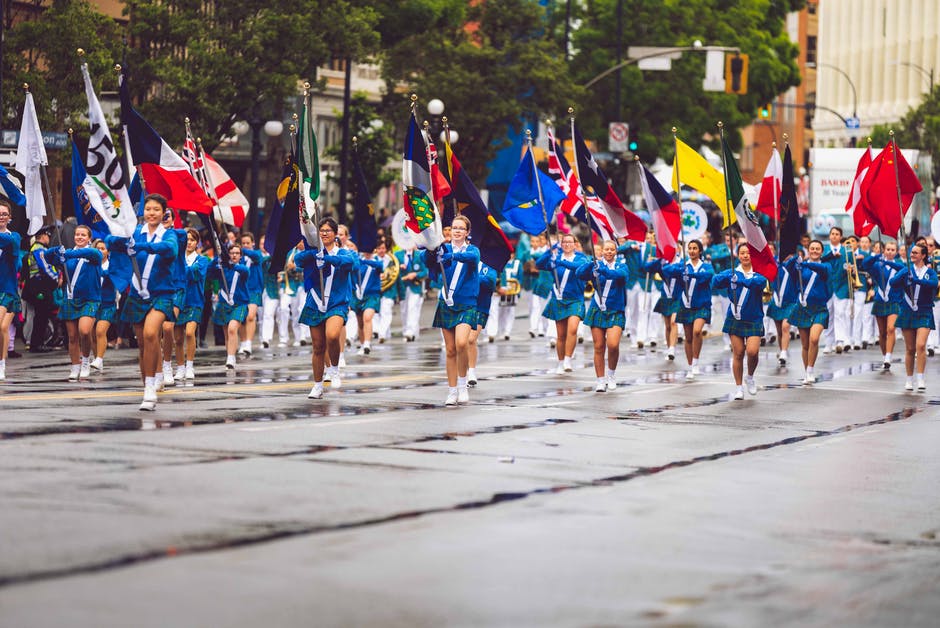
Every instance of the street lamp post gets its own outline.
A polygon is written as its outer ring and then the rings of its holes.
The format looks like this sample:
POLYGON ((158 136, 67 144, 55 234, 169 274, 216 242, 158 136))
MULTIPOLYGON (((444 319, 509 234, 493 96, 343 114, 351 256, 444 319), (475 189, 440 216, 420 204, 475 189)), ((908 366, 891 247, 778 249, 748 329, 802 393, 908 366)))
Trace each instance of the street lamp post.
MULTIPOLYGON (((847 80, 852 91, 853 103, 852 116, 853 124, 857 124, 857 91, 854 83, 847 73, 837 66, 823 62, 810 62, 805 65, 810 68, 826 67, 835 71, 842 75, 847 80)), ((850 138, 850 146, 855 146, 858 138, 853 134, 850 138)))
POLYGON ((910 62, 906 62, 895 60, 891 64, 905 66, 918 70, 922 75, 928 79, 929 83, 930 91, 932 95, 934 86, 934 68, 928 70, 921 66, 910 62))
POLYGON ((259 205, 259 182, 262 145, 261 134, 262 128, 268 137, 279 137, 283 130, 283 123, 278 120, 272 120, 264 121, 256 106, 252 112, 252 116, 248 123, 252 133, 251 148, 251 182, 249 194, 249 212, 250 216, 249 225, 250 230, 257 235, 260 231, 261 225, 261 213, 259 205))

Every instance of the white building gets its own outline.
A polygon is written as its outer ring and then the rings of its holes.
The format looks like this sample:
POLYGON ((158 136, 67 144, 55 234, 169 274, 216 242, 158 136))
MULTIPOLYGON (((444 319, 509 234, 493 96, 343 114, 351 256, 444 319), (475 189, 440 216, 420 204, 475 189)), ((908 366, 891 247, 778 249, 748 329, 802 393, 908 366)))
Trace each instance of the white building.
POLYGON ((940 66, 940 2, 936 0, 818 0, 819 31, 817 52, 816 105, 834 110, 845 119, 855 113, 861 122, 858 130, 848 131, 842 121, 833 113, 817 108, 813 122, 817 147, 835 147, 847 145, 850 137, 865 138, 874 125, 898 122, 909 109, 918 105, 929 91, 940 66))

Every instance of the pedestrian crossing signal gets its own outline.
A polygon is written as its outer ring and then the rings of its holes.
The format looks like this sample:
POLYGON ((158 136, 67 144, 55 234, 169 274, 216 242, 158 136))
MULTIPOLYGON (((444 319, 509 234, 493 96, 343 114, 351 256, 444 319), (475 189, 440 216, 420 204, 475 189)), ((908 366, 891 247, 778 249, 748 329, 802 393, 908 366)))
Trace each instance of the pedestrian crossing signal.
POLYGON ((734 53, 726 55, 725 72, 725 89, 726 93, 733 93, 742 95, 747 93, 748 77, 748 66, 749 58, 747 54, 734 53))

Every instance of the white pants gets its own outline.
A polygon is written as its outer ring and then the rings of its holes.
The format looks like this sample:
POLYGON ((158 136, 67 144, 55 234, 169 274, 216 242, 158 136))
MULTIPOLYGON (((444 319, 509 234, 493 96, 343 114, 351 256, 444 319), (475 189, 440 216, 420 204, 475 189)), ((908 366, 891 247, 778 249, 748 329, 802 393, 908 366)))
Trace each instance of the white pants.
POLYGON ((498 313, 498 320, 497 335, 501 337, 507 337, 511 336, 512 330, 514 324, 516 311, 516 304, 506 305, 499 305, 497 309, 498 313))
POLYGON ((491 298, 487 322, 482 333, 489 337, 495 338, 498 334, 498 316, 500 296, 494 292, 491 298))
POLYGON ((300 319, 303 308, 306 302, 307 293, 303 287, 299 287, 293 296, 283 295, 287 301, 290 314, 290 318, 291 328, 294 335, 294 341, 309 340, 310 336, 309 327, 300 323, 300 319))
MULTIPOLYGON (((346 332, 346 340, 354 345, 358 340, 358 320, 356 314, 350 309, 347 316, 347 321, 345 326, 346 332)), ((366 339, 370 341, 372 339, 366 339)))
POLYGON ((830 323, 824 334, 824 343, 826 347, 832 347, 840 344, 843 345, 850 343, 851 326, 850 313, 850 299, 846 298, 844 299, 833 296, 829 300, 827 304, 830 318, 830 323))
POLYGON ((546 300, 532 292, 529 304, 529 331, 536 334, 544 334, 545 330, 542 324, 542 318, 541 314, 546 304, 546 300))
POLYGON ((940 301, 935 300, 933 306, 934 326, 928 337, 928 346, 937 347, 940 343, 940 335, 937 328, 940 321, 940 301))
POLYGON ((420 314, 424 299, 423 294, 405 290, 405 297, 400 304, 400 312, 402 320, 402 334, 406 337, 418 337, 420 330, 420 314))
POLYGON ((871 312, 871 307, 865 307, 866 292, 855 290, 853 295, 854 307, 854 316, 851 321, 851 344, 854 346, 860 346, 871 337, 868 331, 872 319, 871 312))
POLYGON ((638 295, 636 311, 637 313, 637 331, 636 340, 648 342, 656 340, 659 329, 662 325, 662 318, 658 313, 652 312, 661 295, 654 287, 653 291, 649 292, 641 290, 638 295))
POLYGON ((863 307, 863 339, 867 339, 870 344, 877 344, 879 335, 878 333, 876 320, 872 313, 873 309, 874 301, 866 303, 863 307))
POLYGON ((262 312, 261 335, 262 341, 270 344, 273 339, 275 324, 277 322, 278 335, 281 342, 287 342, 289 314, 289 298, 288 300, 288 309, 282 305, 283 291, 279 291, 279 298, 272 298, 268 296, 267 292, 262 293, 262 312))
POLYGON ((378 314, 378 320, 376 329, 380 339, 390 339, 391 335, 391 326, 393 313, 394 299, 383 297, 380 300, 380 310, 378 314))
POLYGON ((626 298, 625 317, 626 333, 630 335, 634 342, 645 340, 644 336, 639 333, 639 321, 641 312, 639 306, 640 299, 643 291, 638 283, 626 291, 626 298))

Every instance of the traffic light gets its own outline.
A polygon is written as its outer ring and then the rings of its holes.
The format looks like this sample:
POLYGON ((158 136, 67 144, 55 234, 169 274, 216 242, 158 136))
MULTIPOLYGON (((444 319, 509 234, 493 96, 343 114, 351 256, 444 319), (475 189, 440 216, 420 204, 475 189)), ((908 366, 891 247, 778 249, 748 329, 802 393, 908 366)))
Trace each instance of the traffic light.
POLYGON ((638 147, 638 143, 634 140, 631 139, 629 143, 628 147, 630 151, 635 153, 637 151, 638 147))
POLYGON ((762 120, 768 120, 772 119, 773 115, 773 107, 772 103, 768 103, 760 107, 759 114, 759 118, 762 120))
POLYGON ((747 54, 734 53, 726 56, 725 71, 725 89, 726 93, 733 93, 742 95, 747 93, 748 77, 748 64, 749 58, 747 54))

